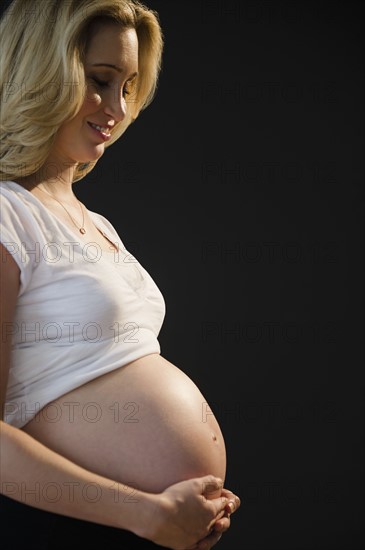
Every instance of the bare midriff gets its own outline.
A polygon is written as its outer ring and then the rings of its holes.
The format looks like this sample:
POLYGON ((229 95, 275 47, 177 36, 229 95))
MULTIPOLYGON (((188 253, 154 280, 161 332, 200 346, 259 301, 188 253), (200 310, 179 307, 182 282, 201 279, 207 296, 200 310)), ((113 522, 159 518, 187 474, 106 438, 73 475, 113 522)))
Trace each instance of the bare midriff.
POLYGON ((85 468, 108 478, 144 491, 159 492, 173 484, 186 479, 212 474, 224 480, 226 472, 226 453, 224 439, 217 421, 203 395, 190 378, 174 365, 155 352, 109 373, 98 377, 51 402, 45 407, 29 422, 22 429, 48 447, 85 468))

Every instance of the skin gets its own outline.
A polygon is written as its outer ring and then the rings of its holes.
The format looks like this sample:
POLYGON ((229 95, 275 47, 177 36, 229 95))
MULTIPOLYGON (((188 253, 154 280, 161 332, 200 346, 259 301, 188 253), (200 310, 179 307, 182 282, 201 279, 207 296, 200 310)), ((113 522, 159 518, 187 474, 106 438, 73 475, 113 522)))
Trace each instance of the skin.
MULTIPOLYGON (((114 24, 104 24, 96 27, 89 41, 84 65, 88 88, 85 100, 79 112, 72 120, 65 123, 59 129, 51 152, 44 166, 36 173, 16 181, 25 187, 66 223, 72 226, 69 216, 59 204, 46 193, 48 192, 64 204, 73 218, 77 220, 81 220, 80 205, 72 189, 73 176, 78 163, 98 160, 104 153, 105 143, 89 126, 89 122, 105 127, 114 127, 128 116, 128 93, 138 72, 138 38, 134 29, 124 29, 114 24)), ((228 499, 224 515, 212 523, 209 535, 187 550, 208 550, 216 544, 230 525, 230 515, 240 507, 240 499, 229 490, 222 488, 221 496, 228 499)), ((88 238, 98 243, 104 248, 111 245, 98 232, 85 209, 85 222, 88 238)))
MULTIPOLYGON (((94 34, 90 40, 86 53, 84 66, 88 86, 85 100, 81 108, 75 117, 62 125, 59 129, 51 152, 44 166, 36 174, 16 180, 38 196, 38 185, 50 192, 62 202, 72 206, 76 204, 76 215, 81 213, 72 189, 72 182, 77 163, 95 161, 103 155, 105 150, 105 144, 90 128, 88 122, 104 127, 109 126, 114 127, 126 118, 128 110, 128 98, 135 75, 138 71, 138 39, 134 29, 121 29, 117 26, 112 24, 108 25, 103 24, 94 34), (106 66, 103 64, 113 65, 119 69, 106 66), (104 66, 94 66, 100 64, 104 66)), ((39 198, 43 201, 43 195, 39 194, 39 198)))

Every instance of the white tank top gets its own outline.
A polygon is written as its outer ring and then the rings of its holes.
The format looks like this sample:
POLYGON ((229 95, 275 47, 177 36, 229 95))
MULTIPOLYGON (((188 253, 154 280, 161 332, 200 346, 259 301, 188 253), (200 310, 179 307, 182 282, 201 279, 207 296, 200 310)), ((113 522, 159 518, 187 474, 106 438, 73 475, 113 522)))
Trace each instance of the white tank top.
POLYGON ((20 269, 20 286, 14 322, 3 328, 2 340, 11 339, 12 351, 6 397, 4 421, 16 427, 21 427, 31 420, 40 409, 58 397, 95 378, 151 353, 161 353, 158 337, 166 312, 164 298, 153 279, 132 254, 128 252, 113 226, 106 218, 92 211, 87 211, 96 227, 120 248, 118 253, 113 247, 107 252, 95 243, 78 242, 77 233, 55 217, 36 197, 15 181, 0 182, 0 241, 11 254, 20 269))

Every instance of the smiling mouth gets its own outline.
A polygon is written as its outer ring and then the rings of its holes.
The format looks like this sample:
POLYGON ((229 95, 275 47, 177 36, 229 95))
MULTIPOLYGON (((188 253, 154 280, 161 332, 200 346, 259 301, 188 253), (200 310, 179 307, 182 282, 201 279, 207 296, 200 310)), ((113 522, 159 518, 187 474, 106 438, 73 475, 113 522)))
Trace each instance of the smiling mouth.
POLYGON ((88 122, 89 126, 92 126, 90 127, 95 129, 93 130, 98 130, 99 133, 100 131, 103 135, 107 136, 110 136, 110 128, 104 128, 103 126, 99 126, 96 124, 91 123, 93 122, 88 122))

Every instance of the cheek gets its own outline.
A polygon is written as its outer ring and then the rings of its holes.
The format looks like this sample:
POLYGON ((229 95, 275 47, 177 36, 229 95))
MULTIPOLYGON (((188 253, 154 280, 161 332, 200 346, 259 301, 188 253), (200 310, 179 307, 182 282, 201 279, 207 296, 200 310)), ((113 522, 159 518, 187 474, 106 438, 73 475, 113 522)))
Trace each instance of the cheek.
POLYGON ((86 95, 83 106, 82 105, 81 111, 88 110, 97 107, 101 104, 102 100, 101 96, 97 92, 92 86, 89 86, 86 91, 86 95))
POLYGON ((84 119, 98 110, 102 101, 101 97, 97 93, 89 91, 80 110, 75 118, 71 121, 63 125, 59 130, 57 136, 57 143, 60 144, 69 143, 81 129, 85 121, 84 119))
POLYGON ((81 108, 78 113, 76 117, 78 121, 82 122, 84 118, 92 114, 99 109, 102 102, 102 98, 98 94, 89 92, 85 98, 81 108))

